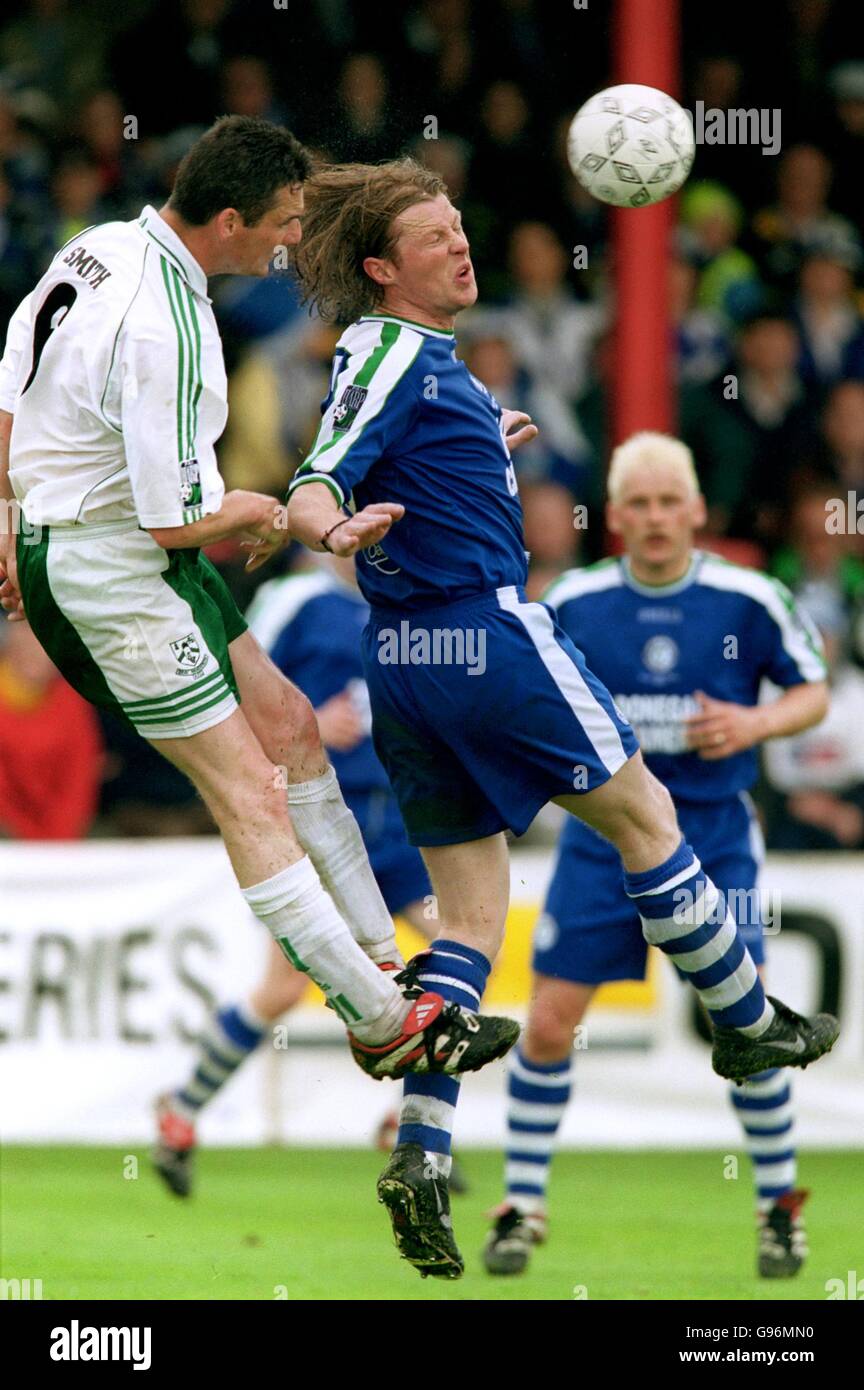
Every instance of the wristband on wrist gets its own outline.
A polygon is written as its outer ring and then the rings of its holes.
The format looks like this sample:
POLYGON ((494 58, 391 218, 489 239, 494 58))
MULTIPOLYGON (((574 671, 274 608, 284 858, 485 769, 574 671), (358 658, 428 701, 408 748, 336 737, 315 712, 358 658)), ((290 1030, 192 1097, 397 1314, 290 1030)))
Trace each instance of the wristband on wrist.
POLYGON ((348 517, 343 517, 321 535, 319 542, 328 553, 333 553, 328 543, 328 538, 334 530, 352 518, 348 517))

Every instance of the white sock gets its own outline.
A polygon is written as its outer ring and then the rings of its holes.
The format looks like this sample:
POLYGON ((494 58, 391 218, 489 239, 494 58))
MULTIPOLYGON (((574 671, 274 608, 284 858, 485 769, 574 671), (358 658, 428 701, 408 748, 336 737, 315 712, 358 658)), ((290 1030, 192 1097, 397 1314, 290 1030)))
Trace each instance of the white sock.
POLYGON ((293 965, 310 976, 335 1005, 336 1011, 358 1038, 369 1043, 382 1043, 395 1036, 410 1007, 389 975, 379 970, 354 940, 323 887, 308 856, 263 882, 242 890, 248 905, 269 931, 293 965))
POLYGON ((325 887, 355 940, 372 961, 401 960, 396 944, 393 922, 371 868, 356 819, 345 803, 332 765, 322 776, 311 781, 288 785, 287 794, 291 818, 298 840, 312 861, 325 887))

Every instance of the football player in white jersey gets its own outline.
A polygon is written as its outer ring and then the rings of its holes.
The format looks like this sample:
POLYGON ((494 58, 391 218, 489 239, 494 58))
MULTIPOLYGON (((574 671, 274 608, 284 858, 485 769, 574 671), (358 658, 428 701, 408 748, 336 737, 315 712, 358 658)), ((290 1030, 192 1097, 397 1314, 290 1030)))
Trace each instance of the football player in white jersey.
MULTIPOLYGON (((165 208, 146 207, 138 220, 90 227, 61 249, 13 318, 0 374, 1 497, 5 503, 0 547, 0 599, 14 618, 23 615, 67 681, 92 702, 122 716, 192 780, 218 824, 244 897, 291 960, 314 979, 348 1027, 354 1059, 374 1077, 403 1075, 407 1070, 472 1071, 507 1050, 519 1032, 513 1021, 482 1018, 403 978, 391 919, 320 741, 313 709, 263 653, 201 547, 228 537, 246 537, 254 568, 286 541, 285 511, 273 498, 246 491, 224 492, 214 449, 226 421, 226 377, 206 279, 219 273, 265 275, 277 249, 299 243, 309 155, 290 132, 263 120, 234 116, 219 120, 187 153, 165 208)), ((382 539, 399 508, 370 506, 339 526, 337 544, 344 554, 382 539)))

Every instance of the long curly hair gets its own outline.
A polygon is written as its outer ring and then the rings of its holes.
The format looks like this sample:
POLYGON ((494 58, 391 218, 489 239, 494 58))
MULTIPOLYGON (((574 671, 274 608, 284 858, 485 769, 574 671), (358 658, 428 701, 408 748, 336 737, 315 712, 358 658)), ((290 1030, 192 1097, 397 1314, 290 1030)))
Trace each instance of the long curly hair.
POLYGON ((305 303, 312 303, 324 321, 346 324, 379 307, 384 290, 365 273, 362 263, 366 257, 394 259, 395 239, 393 227, 395 218, 409 207, 448 192, 442 178, 409 157, 376 165, 355 163, 320 166, 304 184, 305 204, 303 238, 295 250, 295 266, 305 303))

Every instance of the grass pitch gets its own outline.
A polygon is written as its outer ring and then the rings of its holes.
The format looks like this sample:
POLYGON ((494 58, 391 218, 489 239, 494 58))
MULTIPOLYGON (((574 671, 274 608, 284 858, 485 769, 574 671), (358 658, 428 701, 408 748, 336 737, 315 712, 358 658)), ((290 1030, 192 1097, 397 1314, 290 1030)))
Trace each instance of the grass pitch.
POLYGON ((724 1180, 722 1156, 713 1152, 562 1152, 555 1161, 551 1192, 552 1229, 550 1243, 536 1252, 527 1275, 492 1279, 482 1269, 480 1253, 486 1229, 484 1211, 500 1200, 501 1160, 497 1153, 466 1151, 462 1158, 472 1191, 453 1200, 454 1226, 468 1267, 462 1281, 423 1280, 396 1256, 385 1211, 375 1201, 375 1180, 384 1156, 360 1150, 204 1150, 199 1154, 197 1193, 187 1201, 170 1197, 152 1171, 144 1149, 9 1146, 2 1155, 2 1276, 42 1280, 44 1299, 203 1300, 573 1300, 584 1289, 589 1300, 826 1299, 826 1281, 864 1268, 864 1191, 860 1182, 862 1152, 808 1153, 800 1163, 800 1182, 814 1191, 807 1209, 811 1256, 801 1276, 784 1282, 756 1278, 749 1162, 741 1156, 737 1181, 724 1180))

